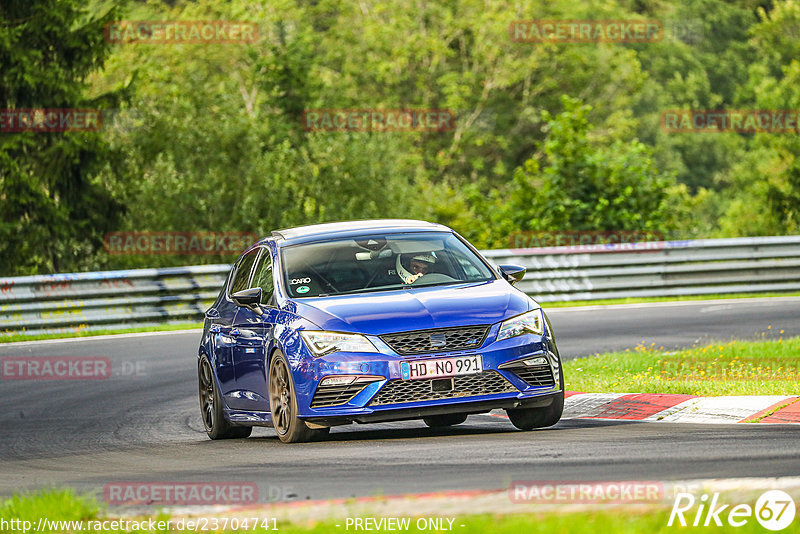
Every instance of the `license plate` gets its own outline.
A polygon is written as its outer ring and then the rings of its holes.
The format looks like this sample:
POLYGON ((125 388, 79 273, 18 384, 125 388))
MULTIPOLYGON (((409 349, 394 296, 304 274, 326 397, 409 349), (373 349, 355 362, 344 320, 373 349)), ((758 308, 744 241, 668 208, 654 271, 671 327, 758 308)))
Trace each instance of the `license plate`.
POLYGON ((482 372, 482 359, 480 355, 467 356, 409 362, 407 361, 401 362, 401 375, 403 380, 428 379, 473 374, 482 372))

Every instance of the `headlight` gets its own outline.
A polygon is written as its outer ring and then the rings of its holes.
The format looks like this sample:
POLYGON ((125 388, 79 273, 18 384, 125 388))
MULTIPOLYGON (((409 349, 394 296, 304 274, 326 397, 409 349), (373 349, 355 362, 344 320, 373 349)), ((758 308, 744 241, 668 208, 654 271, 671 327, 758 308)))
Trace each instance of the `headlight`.
POLYGON ((542 309, 538 309, 530 311, 503 322, 500 327, 497 337, 497 341, 528 333, 542 335, 544 331, 544 321, 542 309))
POLYGON ((339 351, 354 352, 378 352, 377 348, 363 335, 320 331, 302 331, 300 334, 315 357, 317 357, 339 351))

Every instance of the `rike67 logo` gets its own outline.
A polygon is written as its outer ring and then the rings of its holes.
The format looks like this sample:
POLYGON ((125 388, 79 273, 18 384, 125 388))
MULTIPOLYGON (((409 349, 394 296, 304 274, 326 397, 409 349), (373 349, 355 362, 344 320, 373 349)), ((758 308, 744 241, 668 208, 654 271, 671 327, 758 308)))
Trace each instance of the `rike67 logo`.
POLYGON ((692 526, 722 526, 726 524, 733 527, 742 527, 755 517, 756 521, 767 530, 780 531, 791 525, 795 517, 796 510, 794 501, 790 495, 780 490, 768 490, 760 496, 753 507, 747 504, 732 505, 719 503, 720 493, 715 493, 710 497, 704 493, 698 500, 691 493, 678 493, 669 516, 668 527, 676 523, 685 527, 690 521, 692 526))

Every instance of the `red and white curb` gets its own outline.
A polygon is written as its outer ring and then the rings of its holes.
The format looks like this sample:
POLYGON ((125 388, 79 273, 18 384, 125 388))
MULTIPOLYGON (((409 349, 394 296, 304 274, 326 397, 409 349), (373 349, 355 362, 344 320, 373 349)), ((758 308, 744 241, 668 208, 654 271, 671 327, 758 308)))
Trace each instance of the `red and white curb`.
POLYGON ((770 423, 800 423, 800 397, 771 395, 765 396, 729 396, 707 397, 673 394, 588 393, 567 391, 563 418, 586 418, 695 423, 740 423, 747 422, 770 423))

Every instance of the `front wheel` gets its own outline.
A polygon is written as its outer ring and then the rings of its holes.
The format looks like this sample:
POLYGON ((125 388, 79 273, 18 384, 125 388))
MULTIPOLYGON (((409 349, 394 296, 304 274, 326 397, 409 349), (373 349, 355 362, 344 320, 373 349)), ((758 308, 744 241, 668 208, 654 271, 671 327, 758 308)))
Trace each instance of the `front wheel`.
POLYGON ((507 409, 506 412, 512 424, 520 430, 531 430, 535 428, 542 428, 555 425, 560 419, 563 413, 564 401, 564 392, 560 391, 553 399, 553 401, 549 406, 538 408, 529 408, 507 409))
POLYGON ((207 434, 211 440, 245 438, 252 433, 252 427, 246 426, 233 426, 225 419, 223 411, 221 397, 213 375, 211 364, 204 355, 199 362, 198 369, 199 396, 203 424, 207 434))
POLYGON ((310 429, 303 420, 297 417, 298 412, 294 385, 292 380, 290 368, 285 357, 279 350, 273 354, 270 366, 268 387, 269 391, 269 399, 273 425, 280 440, 286 443, 304 442, 322 438, 329 433, 330 428, 310 429))

